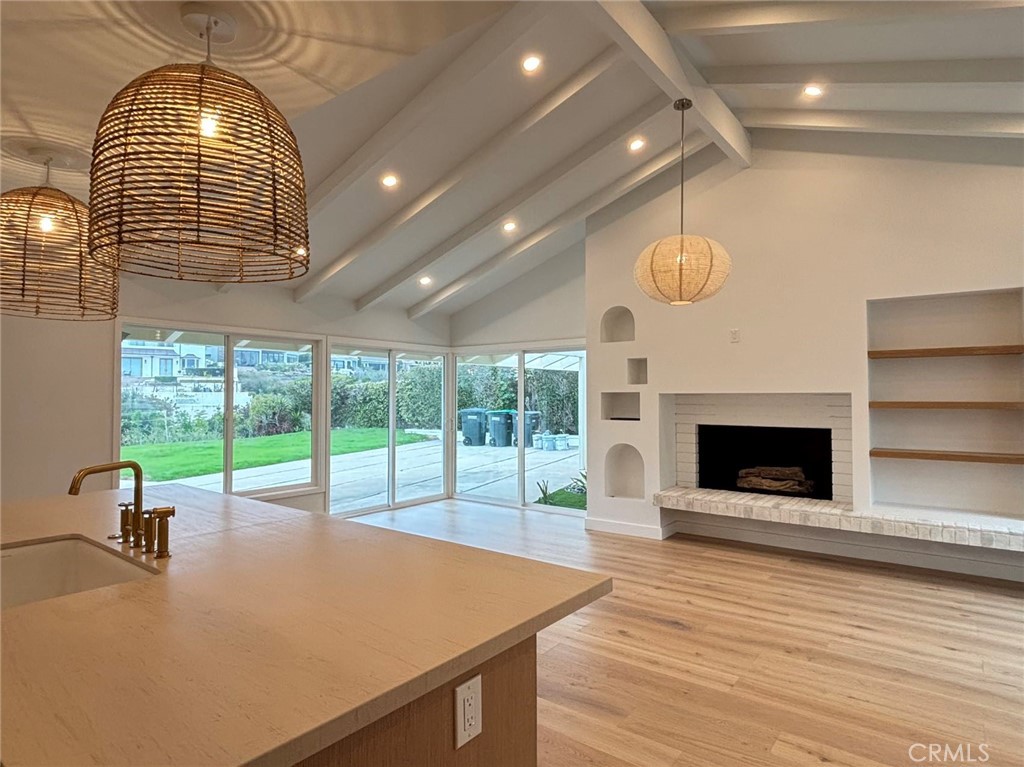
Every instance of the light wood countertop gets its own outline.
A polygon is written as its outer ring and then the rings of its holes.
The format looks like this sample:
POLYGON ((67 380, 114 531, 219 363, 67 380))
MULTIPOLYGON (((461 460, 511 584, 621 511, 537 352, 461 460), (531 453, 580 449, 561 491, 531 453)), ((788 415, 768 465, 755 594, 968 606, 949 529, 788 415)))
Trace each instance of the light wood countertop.
MULTIPOLYGON (((520 642, 610 591, 611 580, 598 575, 178 485, 146 488, 146 505, 176 504, 178 514, 171 522, 171 560, 131 552, 163 572, 150 578, 11 608, 2 612, 2 759, 4 765, 289 765, 324 748, 520 642)), ((3 505, 0 543, 78 534, 102 543, 118 526, 117 500, 130 498, 130 489, 45 498, 3 505)))

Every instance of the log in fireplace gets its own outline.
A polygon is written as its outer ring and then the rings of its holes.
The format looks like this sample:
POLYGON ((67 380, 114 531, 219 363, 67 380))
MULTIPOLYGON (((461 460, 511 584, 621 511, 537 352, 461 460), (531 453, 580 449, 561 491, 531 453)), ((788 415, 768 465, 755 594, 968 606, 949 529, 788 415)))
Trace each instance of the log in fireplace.
POLYGON ((702 488, 773 494, 788 496, 832 500, 832 449, 831 430, 826 428, 697 425, 697 466, 698 486, 702 488))

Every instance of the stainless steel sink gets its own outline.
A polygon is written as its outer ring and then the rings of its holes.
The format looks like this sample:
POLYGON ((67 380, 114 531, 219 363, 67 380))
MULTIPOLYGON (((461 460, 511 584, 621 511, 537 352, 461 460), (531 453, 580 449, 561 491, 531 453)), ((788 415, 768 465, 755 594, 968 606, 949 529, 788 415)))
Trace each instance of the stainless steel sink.
POLYGON ((11 544, 0 548, 0 610, 6 608, 103 587, 147 578, 160 572, 156 569, 131 559, 116 551, 78 536, 68 536, 62 538, 11 544))

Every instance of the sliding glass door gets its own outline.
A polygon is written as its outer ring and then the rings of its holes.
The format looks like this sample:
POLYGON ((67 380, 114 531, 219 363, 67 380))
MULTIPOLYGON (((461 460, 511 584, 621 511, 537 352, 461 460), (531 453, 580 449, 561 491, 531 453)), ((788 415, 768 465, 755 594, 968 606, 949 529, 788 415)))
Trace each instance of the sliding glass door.
POLYGON ((526 470, 525 484, 526 500, 562 508, 586 509, 586 498, 584 434, 585 414, 585 351, 569 351, 524 353, 525 376, 524 397, 525 423, 527 427, 525 460, 526 470))
POLYGON ((389 390, 389 354, 386 350, 357 349, 335 345, 330 351, 330 469, 329 508, 331 513, 344 513, 387 506, 389 502, 389 390))
POLYGON ((456 357, 456 387, 454 491, 457 495, 506 503, 540 504, 565 509, 586 509, 585 441, 585 351, 576 350, 463 355, 456 357))
POLYGON ((120 349, 121 401, 120 457, 140 462, 148 482, 177 482, 217 492, 250 493, 308 487, 317 483, 317 414, 313 387, 318 373, 316 340, 250 336, 165 327, 124 324, 120 349))
POLYGON ((121 346, 121 404, 120 457, 141 463, 146 482, 177 482, 221 493, 224 483, 225 335, 183 330, 123 325, 121 346))
POLYGON ((312 344, 296 341, 232 336, 235 388, 233 401, 232 492, 245 492, 313 483, 314 430, 313 407, 314 356, 312 344))
POLYGON ((518 354, 504 355, 470 355, 457 357, 456 361, 455 466, 455 493, 514 503, 519 501, 519 455, 517 434, 518 418, 518 354))
POLYGON ((394 477, 395 481, 394 502, 399 503, 442 495, 445 491, 445 443, 444 439, 445 355, 404 352, 397 352, 393 354, 395 387, 394 477))

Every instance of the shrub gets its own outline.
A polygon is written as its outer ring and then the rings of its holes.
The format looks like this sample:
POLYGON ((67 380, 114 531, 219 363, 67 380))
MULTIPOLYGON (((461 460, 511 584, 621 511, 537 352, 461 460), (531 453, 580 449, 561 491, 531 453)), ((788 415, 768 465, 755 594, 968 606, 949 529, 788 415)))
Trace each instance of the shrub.
POLYGON ((402 371, 399 378, 397 388, 397 428, 402 429, 408 428, 437 429, 442 428, 442 403, 443 369, 441 365, 417 365, 402 371))
POLYGON ((363 428, 376 427, 387 427, 389 419, 388 394, 388 381, 366 381, 352 386, 351 413, 348 422, 340 425, 363 428))

